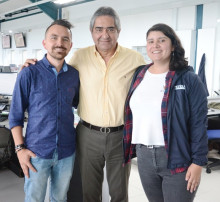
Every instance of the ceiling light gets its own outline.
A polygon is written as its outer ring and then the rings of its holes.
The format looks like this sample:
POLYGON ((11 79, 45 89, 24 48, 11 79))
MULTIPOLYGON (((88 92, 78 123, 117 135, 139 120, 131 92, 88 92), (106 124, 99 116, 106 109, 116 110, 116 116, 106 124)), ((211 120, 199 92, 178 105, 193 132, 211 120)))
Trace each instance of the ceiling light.
POLYGON ((220 18, 216 20, 218 21, 216 22, 220 23, 220 18))
POLYGON ((76 1, 77 0, 55 0, 54 3, 59 4, 64 4, 76 1))

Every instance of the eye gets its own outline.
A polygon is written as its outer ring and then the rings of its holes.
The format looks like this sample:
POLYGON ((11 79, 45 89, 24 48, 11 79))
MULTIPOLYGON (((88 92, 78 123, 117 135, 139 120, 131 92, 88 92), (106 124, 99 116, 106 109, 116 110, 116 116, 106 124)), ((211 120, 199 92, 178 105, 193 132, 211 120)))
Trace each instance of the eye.
POLYGON ((166 41, 164 38, 163 39, 159 39, 159 43, 162 43, 166 41))
POLYGON ((101 33, 103 30, 103 28, 101 27, 96 27, 95 30, 97 33, 101 33))
POLYGON ((148 39, 147 44, 153 44, 153 40, 149 40, 148 39))
POLYGON ((65 37, 64 36, 63 41, 68 42, 71 40, 67 37, 65 37))
POLYGON ((114 27, 108 27, 107 30, 107 32, 114 33, 116 30, 116 28, 114 27))
POLYGON ((53 35, 50 37, 50 39, 55 40, 57 39, 57 36, 53 35))

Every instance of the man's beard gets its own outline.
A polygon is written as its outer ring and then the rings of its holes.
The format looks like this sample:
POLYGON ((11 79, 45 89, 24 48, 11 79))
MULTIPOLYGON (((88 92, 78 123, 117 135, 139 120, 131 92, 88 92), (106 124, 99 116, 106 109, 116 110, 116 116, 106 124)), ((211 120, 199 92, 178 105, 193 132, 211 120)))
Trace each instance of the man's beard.
POLYGON ((68 50, 66 48, 62 47, 54 47, 52 50, 51 56, 55 58, 56 59, 61 60, 65 58, 67 54, 66 50, 68 50), (63 51, 57 51, 58 48, 65 50, 63 51))

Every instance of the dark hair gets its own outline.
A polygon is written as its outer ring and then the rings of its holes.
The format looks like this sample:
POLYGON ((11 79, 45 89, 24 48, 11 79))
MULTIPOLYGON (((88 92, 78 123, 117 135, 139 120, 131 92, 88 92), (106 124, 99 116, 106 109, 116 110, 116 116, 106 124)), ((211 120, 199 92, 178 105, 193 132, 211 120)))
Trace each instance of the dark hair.
POLYGON ((54 20, 56 21, 52 22, 50 26, 46 29, 45 34, 45 36, 47 32, 50 28, 51 27, 54 25, 59 25, 65 27, 70 30, 71 35, 72 35, 71 28, 73 28, 73 25, 68 21, 64 19, 60 19, 58 20, 54 20))
POLYGON ((185 51, 178 36, 177 36, 175 32, 172 28, 165 24, 160 23, 152 26, 147 32, 146 37, 148 37, 149 33, 153 31, 160 31, 170 39, 174 48, 174 50, 171 54, 171 57, 169 67, 170 70, 174 70, 183 69, 187 67, 188 66, 188 62, 185 58, 185 51))
POLYGON ((115 23, 116 28, 119 32, 121 30, 121 26, 119 17, 115 10, 113 8, 109 7, 100 7, 93 15, 90 21, 90 30, 92 30, 93 29, 96 18, 100 16, 109 16, 113 18, 115 23))

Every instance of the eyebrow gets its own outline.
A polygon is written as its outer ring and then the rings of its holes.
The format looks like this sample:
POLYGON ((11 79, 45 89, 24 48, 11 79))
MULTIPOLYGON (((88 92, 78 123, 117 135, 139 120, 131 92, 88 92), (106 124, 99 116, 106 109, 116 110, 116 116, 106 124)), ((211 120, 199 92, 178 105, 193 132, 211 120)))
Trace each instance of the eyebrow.
MULTIPOLYGON (((157 39, 164 39, 169 38, 165 36, 164 37, 160 37, 157 39)), ((151 38, 147 39, 148 42, 148 40, 152 40, 154 39, 151 38)))
POLYGON ((57 35, 52 33, 50 36, 59 36, 57 35))
MULTIPOLYGON (((55 34, 51 34, 50 36, 57 37, 59 37, 59 35, 55 34)), ((69 38, 70 40, 70 37, 68 36, 61 36, 63 38, 69 38)))

